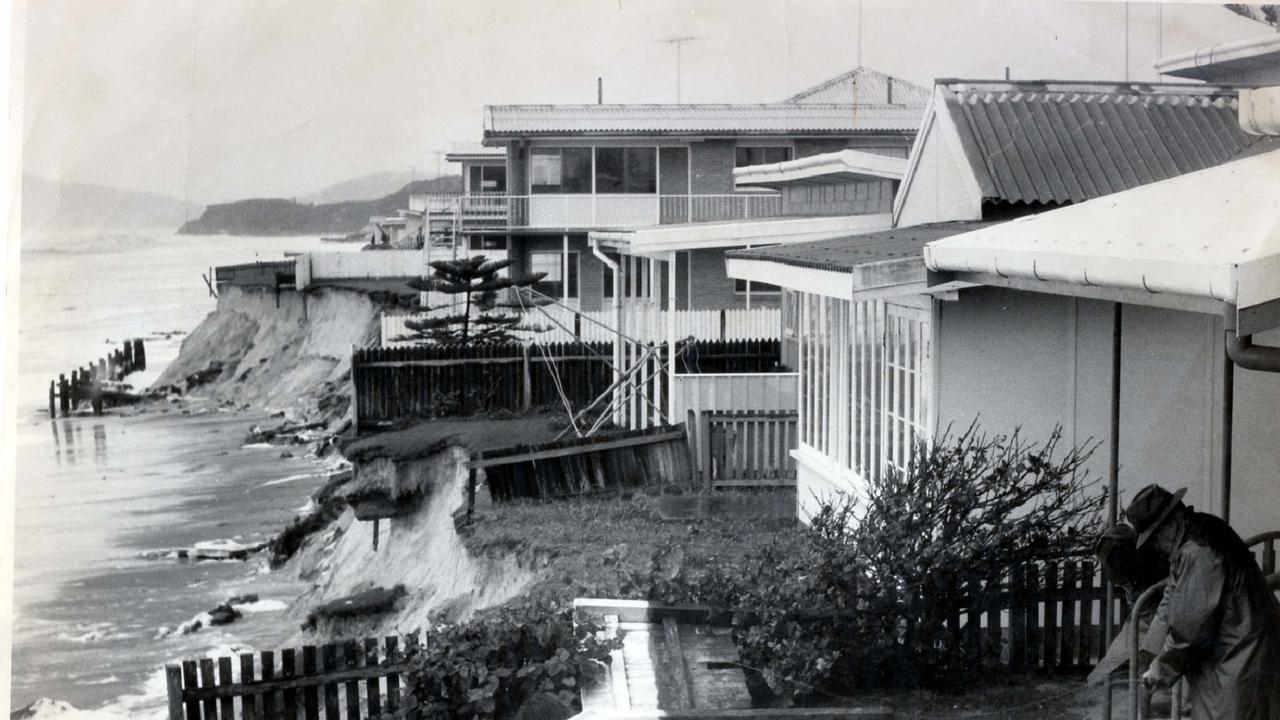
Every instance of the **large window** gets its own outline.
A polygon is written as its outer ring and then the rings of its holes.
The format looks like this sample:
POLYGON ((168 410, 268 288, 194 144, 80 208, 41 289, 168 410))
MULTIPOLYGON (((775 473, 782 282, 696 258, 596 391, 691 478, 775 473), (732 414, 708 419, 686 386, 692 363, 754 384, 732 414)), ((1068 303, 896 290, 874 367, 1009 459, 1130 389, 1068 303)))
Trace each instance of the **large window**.
POLYGON ((877 301, 848 302, 806 293, 797 295, 800 307, 799 332, 801 379, 800 442, 864 478, 878 477, 888 468, 907 469, 914 445, 926 439, 928 404, 929 310, 877 301))
POLYGON ((588 147, 573 147, 571 148, 532 148, 530 154, 530 184, 532 193, 537 194, 591 194, 591 183, 592 149, 588 147))
POLYGON ((545 277, 534 285, 534 289, 549 296, 557 298, 578 298, 578 252, 568 253, 568 266, 567 293, 564 282, 564 274, 565 266, 562 252, 530 252, 529 257, 529 273, 545 273, 545 277))
POLYGON ((652 194, 657 192, 657 149, 651 147, 629 148, 618 148, 600 147, 595 149, 596 155, 595 186, 597 194, 615 194, 619 193, 640 194, 652 194))
POLYGON ((506 191, 506 168, 502 165, 476 165, 469 168, 469 176, 468 186, 469 192, 473 194, 486 193, 502 193, 506 191))
POLYGON ((791 148, 784 146, 777 146, 773 147, 736 147, 735 167, 743 167, 752 165, 769 164, 787 161, 791 159, 791 148))

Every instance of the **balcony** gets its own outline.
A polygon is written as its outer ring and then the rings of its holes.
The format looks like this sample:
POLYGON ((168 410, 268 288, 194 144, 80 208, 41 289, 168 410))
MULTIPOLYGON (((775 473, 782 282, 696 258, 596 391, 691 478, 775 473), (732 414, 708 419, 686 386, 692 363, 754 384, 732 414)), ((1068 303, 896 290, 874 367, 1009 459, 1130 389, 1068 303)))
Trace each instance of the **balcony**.
POLYGON ((425 213, 433 232, 447 232, 452 230, 516 229, 615 229, 691 223, 718 222, 775 217, 782 214, 782 194, 752 192, 716 195, 596 194, 484 195, 438 194, 412 195, 409 209, 425 213))

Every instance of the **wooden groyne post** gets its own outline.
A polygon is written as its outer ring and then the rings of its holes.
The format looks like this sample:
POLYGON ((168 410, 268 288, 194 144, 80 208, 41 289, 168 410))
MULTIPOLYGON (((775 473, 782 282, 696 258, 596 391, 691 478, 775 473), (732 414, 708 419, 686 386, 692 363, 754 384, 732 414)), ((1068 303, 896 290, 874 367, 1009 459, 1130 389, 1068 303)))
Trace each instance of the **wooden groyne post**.
POLYGON ((70 377, 60 373, 57 381, 50 381, 48 406, 50 418, 55 419, 59 415, 68 416, 80 402, 88 401, 95 415, 101 415, 104 407, 103 384, 120 380, 129 374, 146 369, 145 347, 142 338, 124 340, 121 348, 114 350, 105 357, 80 368, 71 371, 70 377))

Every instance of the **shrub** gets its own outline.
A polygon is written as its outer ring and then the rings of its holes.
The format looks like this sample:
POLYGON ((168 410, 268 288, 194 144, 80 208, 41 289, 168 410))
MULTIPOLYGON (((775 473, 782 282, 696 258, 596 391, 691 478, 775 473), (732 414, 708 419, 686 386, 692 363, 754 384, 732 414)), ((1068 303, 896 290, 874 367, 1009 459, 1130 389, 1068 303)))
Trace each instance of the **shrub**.
POLYGON ((1024 563, 1056 560, 1085 553, 1095 532, 1103 499, 1081 468, 1093 447, 1059 453, 1060 431, 1043 444, 1027 444, 1018 433, 986 439, 972 426, 958 437, 943 436, 930 446, 917 448, 907 472, 892 470, 869 482, 859 505, 843 497, 823 505, 799 540, 780 540, 754 556, 741 570, 706 575, 689 586, 687 599, 730 608, 743 663, 757 670, 782 705, 808 704, 829 696, 869 687, 947 687, 968 681, 995 658, 979 657, 949 622, 970 607, 985 607, 1011 569, 1024 563))
POLYGON ((619 646, 619 640, 600 641, 595 635, 601 628, 588 624, 573 625, 571 604, 543 598, 525 598, 512 605, 482 611, 469 621, 435 626, 427 631, 426 641, 409 656, 408 688, 404 708, 406 716, 434 718, 513 718, 525 702, 538 695, 550 695, 577 712, 580 708, 578 692, 584 680, 591 678, 594 661, 606 661, 611 650, 619 646))
POLYGON ((338 495, 328 495, 321 500, 319 506, 311 513, 295 517, 283 531, 271 540, 268 546, 270 567, 276 568, 288 561, 301 547, 308 537, 326 527, 341 515, 347 505, 345 499, 338 495))

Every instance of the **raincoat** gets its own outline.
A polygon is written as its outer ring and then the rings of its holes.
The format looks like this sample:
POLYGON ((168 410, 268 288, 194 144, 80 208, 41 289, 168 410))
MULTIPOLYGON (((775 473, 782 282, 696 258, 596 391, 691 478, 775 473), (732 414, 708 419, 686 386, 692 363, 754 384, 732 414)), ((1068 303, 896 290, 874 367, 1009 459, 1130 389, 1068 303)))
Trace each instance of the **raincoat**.
POLYGON ((1280 606, 1246 547, 1225 522, 1215 516, 1188 510, 1186 522, 1172 549, 1170 578, 1157 613, 1169 626, 1162 649, 1150 669, 1162 682, 1171 682, 1181 675, 1186 678, 1191 698, 1193 720, 1280 720, 1280 606))

